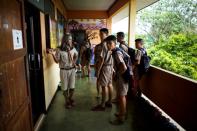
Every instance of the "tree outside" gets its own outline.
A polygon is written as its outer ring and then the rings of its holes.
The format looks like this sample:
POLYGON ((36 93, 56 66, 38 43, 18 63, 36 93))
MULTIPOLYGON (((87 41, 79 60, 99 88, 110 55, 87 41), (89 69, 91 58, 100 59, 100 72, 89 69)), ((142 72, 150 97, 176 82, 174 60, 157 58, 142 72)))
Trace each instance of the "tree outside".
POLYGON ((152 59, 151 64, 187 77, 192 79, 197 80, 197 0, 160 0, 160 1, 142 10, 137 13, 137 33, 136 38, 143 38, 145 42, 145 45, 148 51, 148 52, 152 59))

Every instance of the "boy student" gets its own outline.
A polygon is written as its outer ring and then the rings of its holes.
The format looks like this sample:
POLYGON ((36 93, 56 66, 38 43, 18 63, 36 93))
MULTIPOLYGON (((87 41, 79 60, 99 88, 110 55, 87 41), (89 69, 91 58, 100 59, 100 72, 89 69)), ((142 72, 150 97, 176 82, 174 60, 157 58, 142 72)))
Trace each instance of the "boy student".
POLYGON ((128 53, 128 45, 125 40, 125 36, 124 32, 118 32, 117 35, 117 42, 121 43, 119 44, 119 48, 123 49, 124 51, 128 53))
POLYGON ((126 82, 124 77, 123 75, 127 70, 127 64, 124 59, 125 55, 129 58, 128 54, 120 49, 121 48, 116 47, 116 37, 112 35, 111 35, 106 38, 106 39, 108 50, 112 52, 113 57, 114 61, 114 68, 115 72, 114 81, 116 82, 116 86, 117 92, 119 103, 119 112, 115 114, 117 118, 116 120, 112 121, 111 120, 111 124, 118 125, 123 124, 125 120, 126 110, 126 98, 128 90, 128 81, 126 82))
POLYGON ((71 108, 75 105, 74 102, 73 98, 75 85, 75 80, 76 68, 75 70, 76 65, 75 64, 78 56, 78 52, 76 50, 73 46, 72 39, 72 35, 68 33, 66 34, 65 34, 62 40, 62 42, 60 48, 55 51, 53 50, 49 50, 49 53, 52 54, 54 59, 56 63, 59 63, 60 72, 60 76, 62 84, 61 89, 63 90, 63 94, 65 98, 66 104, 65 103, 66 108, 70 109, 71 108))
POLYGON ((96 74, 97 78, 98 86, 101 86, 102 90, 102 97, 101 104, 98 105, 92 108, 92 111, 104 111, 105 109, 105 107, 112 107, 112 106, 111 102, 113 89, 112 84, 113 66, 113 61, 111 53, 108 51, 106 42, 104 40, 108 35, 108 29, 104 28, 103 28, 101 29, 100 30, 100 34, 101 42, 102 40, 100 47, 101 45, 101 51, 100 51, 98 56, 97 57, 96 70, 96 74), (108 93, 108 100, 106 103, 107 91, 108 93))
POLYGON ((86 74, 85 71, 86 73, 85 68, 86 66, 88 73, 87 75, 89 78, 90 74, 90 69, 91 71, 90 67, 90 63, 92 54, 91 49, 91 45, 89 41, 88 40, 84 40, 84 42, 82 44, 80 51, 80 55, 82 70, 82 75, 84 78, 86 74))
POLYGON ((140 52, 141 53, 140 58, 139 64, 136 64, 134 67, 134 87, 137 93, 136 95, 141 95, 141 92, 139 86, 139 82, 142 77, 148 70, 148 69, 150 66, 149 61, 150 63, 150 58, 151 57, 147 56, 147 53, 144 47, 144 44, 143 39, 139 38, 135 40, 135 45, 136 47, 140 52))

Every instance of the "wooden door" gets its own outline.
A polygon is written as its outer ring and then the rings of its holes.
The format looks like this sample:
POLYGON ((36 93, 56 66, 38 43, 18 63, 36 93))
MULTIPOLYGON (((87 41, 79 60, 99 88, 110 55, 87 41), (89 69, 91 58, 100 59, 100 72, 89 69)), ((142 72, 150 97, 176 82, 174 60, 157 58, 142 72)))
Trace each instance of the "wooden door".
MULTIPOLYGON (((28 87, 28 79, 26 59, 26 53, 27 55, 26 47, 24 14, 24 0, 1 0, 0 3, 0 131, 32 131, 31 105, 30 100, 30 95, 28 87), (22 31, 22 40, 23 47, 19 49, 14 49, 13 42, 13 29, 15 30, 22 31)), ((21 39, 17 37, 17 42, 21 40, 21 39)))

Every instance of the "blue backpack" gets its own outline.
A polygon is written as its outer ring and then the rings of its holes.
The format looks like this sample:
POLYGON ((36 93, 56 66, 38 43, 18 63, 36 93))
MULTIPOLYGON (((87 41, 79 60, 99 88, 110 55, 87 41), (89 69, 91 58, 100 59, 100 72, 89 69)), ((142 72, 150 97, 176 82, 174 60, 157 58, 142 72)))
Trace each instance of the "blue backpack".
POLYGON ((147 54, 146 50, 142 48, 143 49, 140 49, 142 53, 141 62, 140 60, 139 70, 141 74, 142 75, 146 73, 147 73, 148 70, 150 66, 150 61, 151 59, 147 54))

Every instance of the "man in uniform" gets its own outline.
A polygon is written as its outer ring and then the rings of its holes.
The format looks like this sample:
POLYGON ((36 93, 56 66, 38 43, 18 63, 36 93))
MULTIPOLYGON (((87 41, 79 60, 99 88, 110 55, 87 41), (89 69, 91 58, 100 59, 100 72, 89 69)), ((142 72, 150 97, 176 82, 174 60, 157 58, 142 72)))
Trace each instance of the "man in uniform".
POLYGON ((99 86, 101 86, 102 90, 102 97, 101 104, 98 105, 92 108, 92 111, 104 111, 105 109, 105 107, 112 107, 111 101, 112 97, 113 88, 112 85, 113 67, 113 61, 111 53, 108 51, 106 43, 104 39, 108 36, 108 29, 104 28, 103 27, 100 31, 100 37, 102 41, 101 46, 101 52, 99 53, 97 67, 97 74, 96 72, 97 77, 97 81, 99 86), (108 100, 106 103, 107 91, 108 93, 108 100))
MULTIPOLYGON (((111 120, 111 124, 117 125, 122 124, 123 124, 125 120, 126 110, 126 98, 128 90, 128 81, 126 82, 124 77, 123 76, 123 72, 124 74, 127 69, 127 66, 124 60, 124 57, 126 54, 129 59, 128 53, 127 55, 125 52, 123 52, 116 47, 116 37, 112 35, 110 37, 109 35, 106 39, 108 50, 113 52, 114 65, 115 75, 114 74, 115 83, 117 91, 117 93, 119 104, 119 111, 115 114, 117 118, 116 120, 112 121, 111 120)), ((130 73, 132 74, 132 70, 130 73)))
POLYGON ((88 71, 88 78, 90 75, 90 62, 92 54, 91 49, 91 45, 89 41, 85 40, 81 47, 80 51, 80 55, 82 70, 82 74, 84 78, 86 74, 85 71, 86 73, 85 68, 86 67, 88 71))
POLYGON ((75 64, 78 56, 78 52, 76 50, 73 46, 72 42, 72 38, 71 34, 65 34, 65 36, 63 38, 61 45, 61 47, 55 51, 53 50, 49 50, 49 53, 52 54, 54 59, 56 63, 59 63, 60 73, 60 77, 62 84, 61 88, 63 91, 63 92, 65 99, 66 103, 65 107, 69 109, 75 105, 74 102, 73 98, 75 85, 75 81, 76 69, 75 70, 76 65, 75 64))

